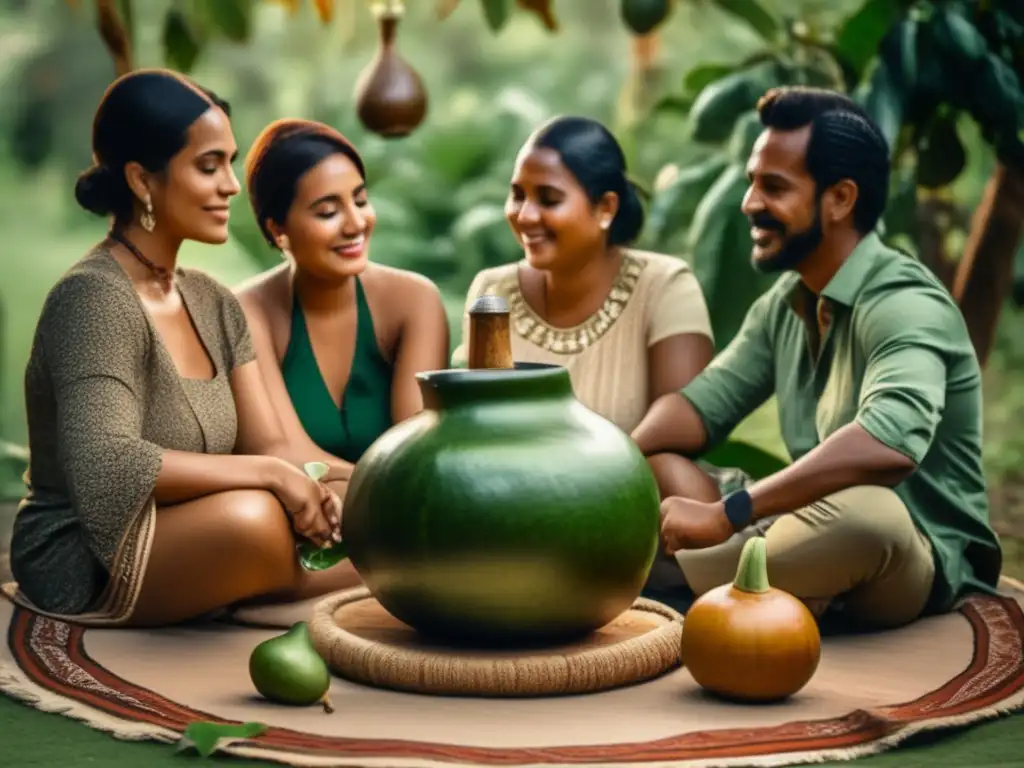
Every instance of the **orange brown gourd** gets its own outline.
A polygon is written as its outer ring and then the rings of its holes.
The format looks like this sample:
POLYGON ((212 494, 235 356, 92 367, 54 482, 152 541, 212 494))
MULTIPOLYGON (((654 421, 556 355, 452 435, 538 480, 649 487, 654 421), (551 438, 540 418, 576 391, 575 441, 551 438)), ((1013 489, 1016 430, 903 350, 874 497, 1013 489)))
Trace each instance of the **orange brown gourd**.
POLYGON ((819 628, 810 610, 793 595, 770 586, 767 574, 766 540, 757 535, 744 544, 734 581, 710 590, 696 600, 683 619, 682 661, 695 681, 705 690, 727 699, 751 702, 765 702, 785 699, 802 689, 816 672, 820 659, 821 645, 819 628))

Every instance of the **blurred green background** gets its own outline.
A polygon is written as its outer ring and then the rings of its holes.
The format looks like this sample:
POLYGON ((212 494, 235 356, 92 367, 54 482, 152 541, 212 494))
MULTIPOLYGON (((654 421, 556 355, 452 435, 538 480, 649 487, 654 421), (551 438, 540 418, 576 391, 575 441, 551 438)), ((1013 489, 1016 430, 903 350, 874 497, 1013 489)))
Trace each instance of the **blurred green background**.
MULTIPOLYGON (((719 342, 728 341, 751 301, 768 284, 750 270, 748 229, 738 210, 743 165, 756 128, 750 116, 756 97, 773 84, 805 82, 847 89, 870 106, 893 146, 893 202, 885 221, 885 236, 937 270, 951 286, 958 272, 966 287, 957 292, 986 362, 986 456, 997 526, 1024 539, 1024 436, 1014 419, 1024 408, 1024 316, 1017 308, 1024 195, 1020 135, 1024 105, 1019 75, 1024 44, 1024 11, 991 10, 989 3, 875 0, 407 0, 396 50, 421 77, 430 102, 424 123, 406 138, 384 139, 366 130, 357 117, 353 86, 379 49, 377 23, 367 0, 273 2, 262 0, 0 1, 0 303, 0 436, 8 445, 0 486, 9 503, 20 494, 18 448, 27 441, 22 380, 36 317, 50 285, 103 234, 107 223, 78 210, 72 196, 74 177, 90 163, 89 132, 93 112, 116 67, 97 27, 98 9, 114 9, 130 38, 132 67, 175 65, 232 102, 236 136, 243 154, 258 131, 274 118, 298 116, 326 121, 350 137, 365 157, 378 223, 371 247, 374 260, 424 273, 442 286, 456 344, 464 293, 477 270, 520 257, 501 212, 515 153, 534 126, 556 113, 578 113, 598 118, 613 128, 628 152, 631 172, 648 196, 648 223, 641 244, 691 260, 707 293, 719 342), (557 32, 544 25, 547 10, 557 19, 557 32)), ((219 248, 187 244, 182 259, 232 285, 279 261, 262 242, 243 194, 234 201, 231 242, 219 248)), ((739 436, 772 451, 782 451, 770 403, 741 426, 739 436)), ((1018 560, 1020 547, 1007 538, 1008 555, 1018 560)), ((0 512, 0 542, 9 524, 0 512)))

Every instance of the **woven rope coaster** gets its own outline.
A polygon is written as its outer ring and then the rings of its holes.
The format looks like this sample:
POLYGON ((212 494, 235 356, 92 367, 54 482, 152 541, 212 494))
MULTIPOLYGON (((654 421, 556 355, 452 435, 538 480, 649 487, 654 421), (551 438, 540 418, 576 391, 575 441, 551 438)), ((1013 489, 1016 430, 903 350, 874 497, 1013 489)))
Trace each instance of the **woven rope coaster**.
POLYGON ((617 619, 583 639, 574 643, 518 653, 513 650, 466 650, 441 647, 422 638, 415 630, 390 615, 363 586, 327 597, 316 605, 309 626, 314 646, 332 670, 341 677, 372 686, 425 694, 500 697, 570 695, 621 687, 657 677, 679 666, 683 617, 676 610, 642 597, 617 619))

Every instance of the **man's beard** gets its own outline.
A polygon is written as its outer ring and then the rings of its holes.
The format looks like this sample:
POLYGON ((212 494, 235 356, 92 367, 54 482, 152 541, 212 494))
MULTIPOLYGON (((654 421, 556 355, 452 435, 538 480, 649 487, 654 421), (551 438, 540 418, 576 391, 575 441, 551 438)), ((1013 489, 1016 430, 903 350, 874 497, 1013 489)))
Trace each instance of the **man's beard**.
POLYGON ((751 264, 756 271, 766 274, 792 270, 796 268, 806 260, 822 242, 823 235, 820 206, 816 200, 814 218, 807 230, 787 235, 785 226, 765 212, 750 217, 751 224, 756 227, 776 232, 781 240, 780 248, 775 254, 766 258, 759 259, 752 255, 751 264))

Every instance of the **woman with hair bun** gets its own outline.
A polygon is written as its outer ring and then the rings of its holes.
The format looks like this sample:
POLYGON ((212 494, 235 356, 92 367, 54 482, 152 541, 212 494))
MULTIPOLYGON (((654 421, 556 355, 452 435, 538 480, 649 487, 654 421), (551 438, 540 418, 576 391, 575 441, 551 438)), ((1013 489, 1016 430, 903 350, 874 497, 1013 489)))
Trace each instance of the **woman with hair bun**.
POLYGON ((255 141, 246 158, 245 179, 253 212, 268 242, 285 256, 284 262, 239 289, 239 298, 247 314, 264 382, 292 446, 330 465, 326 480, 344 483, 365 450, 389 427, 421 411, 423 404, 415 373, 447 367, 449 348, 448 322, 438 288, 419 274, 371 262, 372 235, 376 221, 362 159, 350 142, 332 127, 308 120, 286 119, 270 124, 255 141))
MULTIPOLYGON (((508 224, 525 251, 523 260, 477 273, 467 294, 466 309, 482 294, 497 294, 507 300, 511 312, 513 356, 518 361, 563 365, 568 369, 576 395, 586 405, 630 434, 659 395, 682 388, 711 361, 713 350, 711 324, 701 288, 689 266, 679 258, 629 247, 642 230, 645 216, 636 189, 627 177, 623 152, 613 135, 600 123, 584 117, 558 117, 541 126, 527 140, 516 160, 506 206, 508 224)), ((651 463, 664 496, 691 479, 678 476, 677 469, 656 457, 651 463)), ((453 365, 465 364, 469 315, 464 318, 462 345, 453 354, 453 365)))
POLYGON ((324 546, 339 539, 340 502, 335 492, 308 477, 300 467, 307 458, 290 452, 259 375, 244 313, 231 291, 203 273, 176 265, 178 250, 185 239, 216 245, 228 239, 229 201, 241 190, 231 165, 237 153, 226 102, 175 73, 143 69, 118 78, 102 96, 91 131, 95 164, 78 179, 74 195, 84 209, 113 219, 110 234, 64 274, 47 296, 37 326, 25 379, 30 451, 28 491, 18 510, 11 543, 11 567, 18 586, 16 601, 39 612, 89 625, 153 625, 173 623, 244 602, 299 600, 354 584, 351 574, 341 568, 307 574, 296 557, 296 533, 324 546))

